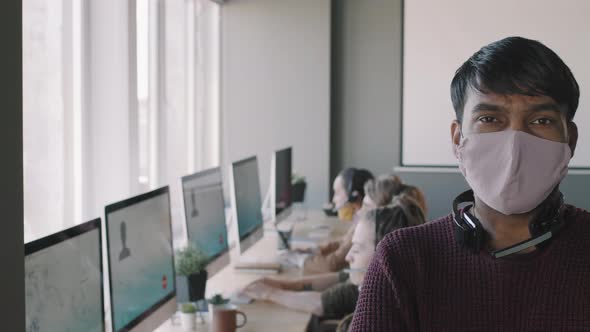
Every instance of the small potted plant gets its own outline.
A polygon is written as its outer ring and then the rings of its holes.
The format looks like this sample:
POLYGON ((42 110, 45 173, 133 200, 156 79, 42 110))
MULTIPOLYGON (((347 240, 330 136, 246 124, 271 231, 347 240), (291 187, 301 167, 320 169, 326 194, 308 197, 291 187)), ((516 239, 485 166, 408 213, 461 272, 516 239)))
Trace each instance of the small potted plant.
POLYGON ((229 299, 225 299, 221 294, 215 294, 214 296, 209 299, 207 299, 209 316, 211 320, 214 311, 224 307, 229 303, 229 299))
POLYGON ((204 299, 207 279, 207 272, 205 268, 208 261, 207 256, 200 250, 190 245, 176 252, 176 276, 177 298, 177 302, 195 302, 204 299))
POLYGON ((197 309, 194 304, 188 303, 184 303, 181 307, 181 326, 183 327, 184 331, 194 331, 196 326, 195 321, 197 309))
POLYGON ((291 181, 292 183, 292 201, 296 203, 300 203, 304 202, 305 199, 306 181, 305 177, 297 174, 298 173, 294 173, 293 172, 291 181))

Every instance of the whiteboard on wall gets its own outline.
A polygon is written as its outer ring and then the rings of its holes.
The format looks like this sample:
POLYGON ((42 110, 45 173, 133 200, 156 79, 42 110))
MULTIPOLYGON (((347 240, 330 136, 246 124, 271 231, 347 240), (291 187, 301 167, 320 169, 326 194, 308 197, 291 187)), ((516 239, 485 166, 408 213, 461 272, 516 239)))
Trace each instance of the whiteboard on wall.
POLYGON ((570 68, 579 84, 581 93, 579 107, 574 120, 579 128, 579 138, 576 153, 570 164, 571 167, 590 167, 590 73, 590 0, 557 1, 553 0, 501 0, 489 1, 455 0, 436 1, 430 0, 404 0, 403 109, 402 163, 406 166, 452 166, 457 164, 451 149, 450 126, 454 116, 450 95, 450 83, 457 68, 482 46, 509 36, 519 36, 539 40, 557 53, 570 68))

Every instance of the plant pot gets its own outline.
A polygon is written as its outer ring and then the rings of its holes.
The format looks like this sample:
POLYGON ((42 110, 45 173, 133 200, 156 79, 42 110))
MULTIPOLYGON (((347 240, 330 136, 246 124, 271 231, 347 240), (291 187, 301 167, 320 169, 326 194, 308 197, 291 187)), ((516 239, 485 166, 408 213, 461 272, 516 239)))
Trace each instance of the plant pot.
POLYGON ((304 202, 305 198, 306 183, 304 182, 299 182, 292 185, 292 201, 296 203, 300 203, 304 202))
POLYGON ((176 276, 177 300, 179 302, 196 302, 203 299, 205 294, 207 278, 207 271, 204 270, 199 273, 188 276, 176 276))
POLYGON ((181 321, 181 325, 184 331, 194 331, 196 327, 196 314, 194 313, 182 313, 181 311, 180 315, 181 321))

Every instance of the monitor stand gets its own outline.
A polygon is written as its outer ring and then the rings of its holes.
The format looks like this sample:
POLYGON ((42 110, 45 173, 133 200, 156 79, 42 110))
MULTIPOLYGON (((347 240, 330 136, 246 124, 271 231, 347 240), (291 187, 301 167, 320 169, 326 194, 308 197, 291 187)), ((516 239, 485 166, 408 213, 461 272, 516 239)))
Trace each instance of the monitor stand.
POLYGON ((272 204, 272 200, 274 200, 271 187, 269 184, 269 187, 267 191, 261 207, 262 216, 263 218, 263 222, 267 223, 265 222, 275 223, 275 208, 273 202, 272 204))

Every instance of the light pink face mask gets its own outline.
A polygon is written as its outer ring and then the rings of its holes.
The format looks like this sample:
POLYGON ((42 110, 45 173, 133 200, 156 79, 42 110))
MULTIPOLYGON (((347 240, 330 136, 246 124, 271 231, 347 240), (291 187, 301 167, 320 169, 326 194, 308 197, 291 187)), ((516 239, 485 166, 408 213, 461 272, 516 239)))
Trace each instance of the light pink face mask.
POLYGON ((567 174, 569 162, 571 158, 571 150, 568 144, 543 139, 521 131, 506 130, 498 132, 478 134, 473 134, 463 137, 456 150, 460 170, 477 197, 492 208, 506 215, 525 213, 534 209, 545 199, 567 174))

